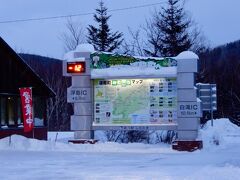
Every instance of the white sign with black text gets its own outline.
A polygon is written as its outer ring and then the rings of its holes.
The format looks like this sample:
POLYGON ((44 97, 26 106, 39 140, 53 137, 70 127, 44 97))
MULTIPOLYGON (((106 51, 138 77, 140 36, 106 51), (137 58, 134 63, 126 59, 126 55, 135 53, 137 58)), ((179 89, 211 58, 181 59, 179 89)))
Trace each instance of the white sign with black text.
POLYGON ((76 102, 89 102, 91 101, 91 97, 90 94, 91 90, 90 88, 74 87, 69 87, 67 90, 67 102, 73 103, 76 102))
POLYGON ((178 105, 178 117, 201 117, 202 115, 201 107, 201 103, 199 102, 179 102, 178 105))

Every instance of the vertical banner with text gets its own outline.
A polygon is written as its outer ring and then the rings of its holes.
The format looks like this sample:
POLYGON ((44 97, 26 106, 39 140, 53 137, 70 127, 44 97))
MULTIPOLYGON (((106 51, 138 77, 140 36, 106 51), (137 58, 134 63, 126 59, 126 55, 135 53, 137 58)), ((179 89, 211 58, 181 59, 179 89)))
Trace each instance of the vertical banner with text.
POLYGON ((22 110, 24 125, 24 132, 31 132, 33 130, 34 124, 33 119, 33 115, 32 98, 32 88, 30 87, 26 87, 28 88, 20 88, 20 92, 21 100, 22 110))

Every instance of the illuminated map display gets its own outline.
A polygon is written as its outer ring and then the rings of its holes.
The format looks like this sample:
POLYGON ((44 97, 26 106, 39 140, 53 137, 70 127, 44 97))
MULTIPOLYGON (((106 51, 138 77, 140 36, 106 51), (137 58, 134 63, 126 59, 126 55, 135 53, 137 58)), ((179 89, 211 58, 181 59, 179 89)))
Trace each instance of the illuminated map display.
POLYGON ((94 124, 102 125, 106 124, 110 125, 111 124, 118 125, 127 124, 131 125, 138 124, 167 124, 176 123, 177 117, 177 91, 176 78, 160 78, 156 79, 126 79, 108 80, 104 80, 98 79, 94 80, 94 124))

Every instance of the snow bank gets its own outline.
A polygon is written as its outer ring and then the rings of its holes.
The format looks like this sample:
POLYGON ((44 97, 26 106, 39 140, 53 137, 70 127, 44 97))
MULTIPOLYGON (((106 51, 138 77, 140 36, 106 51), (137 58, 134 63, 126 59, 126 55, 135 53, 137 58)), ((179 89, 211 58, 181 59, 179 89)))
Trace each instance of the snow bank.
POLYGON ((58 142, 67 143, 70 138, 71 140, 74 136, 74 132, 73 131, 65 132, 56 132, 50 131, 52 132, 48 132, 48 141, 54 141, 58 142))
POLYGON ((22 136, 17 135, 13 135, 10 137, 8 137, 0 140, 0 150, 23 151, 50 151, 73 152, 89 152, 87 153, 96 152, 109 152, 114 153, 118 152, 131 153, 160 153, 164 152, 173 153, 174 151, 170 149, 170 146, 165 144, 152 145, 148 144, 136 143, 122 144, 111 142, 107 142, 103 143, 101 142, 93 145, 91 144, 69 144, 65 143, 57 142, 50 140, 46 141, 26 138, 22 136))
POLYGON ((225 147, 230 144, 235 143, 240 143, 240 127, 230 122, 229 119, 215 119, 213 123, 213 126, 211 126, 211 121, 208 121, 204 127, 200 130, 200 139, 202 139, 204 144, 203 143, 204 149, 210 149, 216 147, 216 146, 225 147))
MULTIPOLYGON (((122 144, 110 142, 100 142, 93 145, 89 144, 67 144, 68 140, 73 138, 73 132, 62 132, 57 135, 56 132, 50 132, 48 141, 44 141, 33 139, 29 139, 22 136, 17 135, 13 135, 0 140, 0 150, 21 151, 47 151, 82 152, 111 152, 142 153, 164 153, 162 152, 172 153, 172 152, 176 153, 176 151, 171 150, 171 146, 166 144, 150 144, 136 143, 122 144)), ((199 138, 203 140, 204 150, 213 150, 217 148, 224 149, 229 149, 235 145, 240 143, 240 128, 232 123, 227 119, 214 119, 214 125, 212 128, 210 120, 200 131, 200 136, 199 138)))
POLYGON ((61 151, 66 151, 71 150, 71 149, 68 144, 62 143, 56 143, 53 141, 47 141, 32 139, 28 138, 18 135, 12 135, 11 137, 7 137, 3 139, 0 140, 0 150, 15 150, 34 151, 54 151, 52 150, 61 151))
POLYGON ((176 77, 176 73, 177 73, 176 67, 162 67, 159 69, 155 69, 155 67, 136 67, 124 65, 120 66, 114 66, 109 68, 101 69, 93 69, 91 72, 91 77, 92 79, 109 78, 129 77, 134 78, 150 77, 154 78, 155 76, 156 78, 163 77, 176 77))

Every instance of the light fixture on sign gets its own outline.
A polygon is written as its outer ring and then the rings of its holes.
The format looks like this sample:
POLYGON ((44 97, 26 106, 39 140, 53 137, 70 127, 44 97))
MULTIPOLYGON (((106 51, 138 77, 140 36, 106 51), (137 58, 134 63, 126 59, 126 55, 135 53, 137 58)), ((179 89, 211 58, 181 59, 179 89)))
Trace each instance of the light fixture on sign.
POLYGON ((84 73, 85 71, 85 65, 86 67, 85 62, 67 62, 67 73, 84 73))

